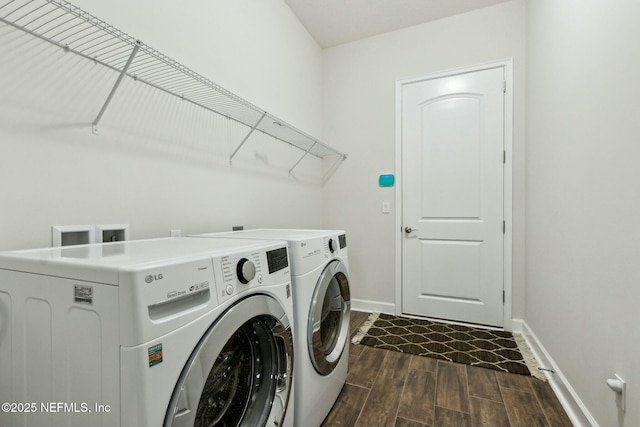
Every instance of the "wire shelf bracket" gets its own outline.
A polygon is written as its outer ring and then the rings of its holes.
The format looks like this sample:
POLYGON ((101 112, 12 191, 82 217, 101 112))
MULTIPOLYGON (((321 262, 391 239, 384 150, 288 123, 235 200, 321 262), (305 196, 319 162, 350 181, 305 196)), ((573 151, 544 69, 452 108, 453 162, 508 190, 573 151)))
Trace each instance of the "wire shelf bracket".
POLYGON ((251 129, 231 155, 229 161, 230 165, 232 164, 233 158, 240 149, 249 138, 255 130, 257 127, 262 121, 266 115, 267 113, 265 112, 251 129))
POLYGON ((99 124, 125 76, 186 101, 248 127, 249 131, 230 157, 230 162, 252 134, 257 130, 302 151, 304 155, 289 169, 290 174, 306 156, 311 155, 321 159, 337 155, 338 159, 334 166, 346 159, 346 155, 254 105, 185 66, 65 0, 0 0, 0 22, 25 32, 39 39, 108 68, 118 73, 118 77, 107 98, 91 126, 93 134, 97 134, 99 124))
POLYGON ((298 165, 309 153, 311 149, 315 146, 318 141, 315 141, 313 145, 307 150, 306 150, 296 163, 289 169, 288 173, 291 174, 292 172, 298 165))
POLYGON ((119 75, 103 106, 100 111, 96 118, 92 124, 92 128, 93 134, 98 135, 98 125, 102 117, 113 97, 132 62, 142 43, 140 41, 136 41, 136 43, 132 50, 131 54, 125 65, 119 75))

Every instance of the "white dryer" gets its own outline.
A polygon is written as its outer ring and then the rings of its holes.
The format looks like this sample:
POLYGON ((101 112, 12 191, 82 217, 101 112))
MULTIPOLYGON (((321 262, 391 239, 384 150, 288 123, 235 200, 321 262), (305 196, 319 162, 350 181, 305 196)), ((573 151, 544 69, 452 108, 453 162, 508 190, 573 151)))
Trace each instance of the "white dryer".
POLYGON ((293 426, 293 314, 289 261, 286 242, 170 238, 0 253, 0 402, 7 402, 0 413, 0 425, 59 426, 224 426, 293 426))
POLYGON ((294 309, 296 364, 295 416, 295 426, 319 426, 332 408, 345 382, 347 375, 349 346, 350 297, 346 233, 339 230, 300 230, 259 229, 198 235, 192 237, 201 237, 284 240, 288 242, 292 266, 294 309))

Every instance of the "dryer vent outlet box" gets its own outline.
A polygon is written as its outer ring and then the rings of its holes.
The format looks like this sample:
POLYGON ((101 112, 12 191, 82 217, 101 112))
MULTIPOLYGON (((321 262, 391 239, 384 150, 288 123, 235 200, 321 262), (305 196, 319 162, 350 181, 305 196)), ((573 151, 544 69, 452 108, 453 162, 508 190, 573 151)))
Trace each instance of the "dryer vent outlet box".
POLYGON ((129 224, 111 224, 109 225, 96 225, 96 243, 110 242, 125 241, 129 240, 129 224))
POLYGON ((123 230, 105 230, 103 231, 102 232, 102 241, 105 242, 123 241, 126 240, 125 235, 125 231, 123 230))
POLYGON ((61 233, 61 246, 78 245, 91 243, 91 240, 89 231, 72 231, 68 232, 61 233))
POLYGON ((52 246, 55 247, 110 242, 129 240, 129 224, 107 224, 105 225, 81 225, 59 226, 52 226, 52 246))
POLYGON ((95 243, 95 229, 93 225, 73 225, 69 226, 52 226, 52 246, 55 247, 86 244, 95 243))

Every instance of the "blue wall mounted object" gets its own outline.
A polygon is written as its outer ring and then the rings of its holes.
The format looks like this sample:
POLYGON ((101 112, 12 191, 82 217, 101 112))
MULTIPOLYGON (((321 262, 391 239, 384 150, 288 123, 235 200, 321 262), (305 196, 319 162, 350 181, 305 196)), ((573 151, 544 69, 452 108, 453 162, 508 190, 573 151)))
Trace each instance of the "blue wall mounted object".
POLYGON ((379 182, 379 186, 384 187, 391 187, 394 185, 395 181, 395 176, 392 174, 380 174, 378 182, 379 182))

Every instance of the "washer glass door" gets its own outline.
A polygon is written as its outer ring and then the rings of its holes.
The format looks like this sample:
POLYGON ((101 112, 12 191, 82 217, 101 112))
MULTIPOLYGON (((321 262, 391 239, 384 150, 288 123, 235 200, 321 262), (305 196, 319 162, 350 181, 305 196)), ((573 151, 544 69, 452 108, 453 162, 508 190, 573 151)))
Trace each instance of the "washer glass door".
POLYGON ((164 425, 175 427, 196 427, 277 426, 282 424, 287 408, 290 391, 290 381, 293 362, 293 351, 290 325, 284 311, 273 298, 263 295, 245 298, 225 312, 209 329, 198 344, 182 372, 171 399, 164 425))
POLYGON ((308 347, 312 362, 316 371, 322 375, 328 375, 335 369, 346 346, 349 333, 350 305, 350 296, 348 274, 345 266, 340 260, 332 260, 324 269, 316 285, 311 304, 308 325, 308 347))

